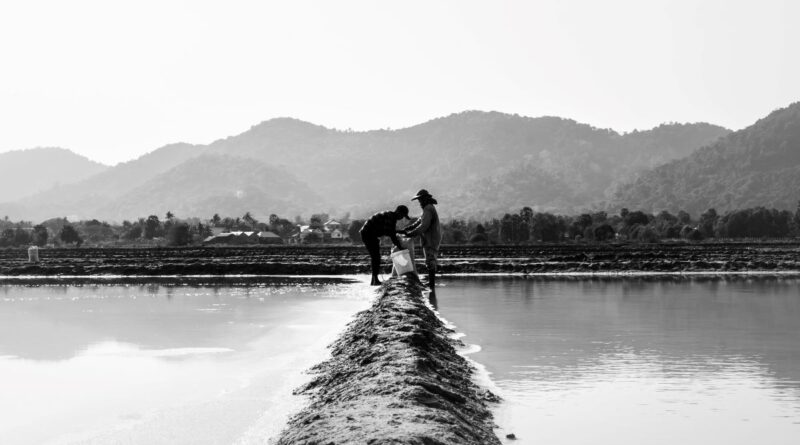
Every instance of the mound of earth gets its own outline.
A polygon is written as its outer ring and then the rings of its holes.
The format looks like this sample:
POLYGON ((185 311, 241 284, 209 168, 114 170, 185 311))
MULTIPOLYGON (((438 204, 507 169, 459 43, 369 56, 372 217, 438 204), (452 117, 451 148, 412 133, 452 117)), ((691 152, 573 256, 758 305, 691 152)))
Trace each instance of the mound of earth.
POLYGON ((498 399, 472 382, 473 367, 456 350, 457 342, 435 314, 425 303, 421 285, 415 280, 408 278, 388 280, 382 288, 380 296, 370 309, 361 312, 332 346, 332 358, 312 369, 316 374, 312 381, 297 392, 310 395, 310 404, 293 418, 278 440, 279 445, 344 444, 406 444, 410 445, 463 444, 500 444, 493 431, 493 420, 487 404, 498 399))

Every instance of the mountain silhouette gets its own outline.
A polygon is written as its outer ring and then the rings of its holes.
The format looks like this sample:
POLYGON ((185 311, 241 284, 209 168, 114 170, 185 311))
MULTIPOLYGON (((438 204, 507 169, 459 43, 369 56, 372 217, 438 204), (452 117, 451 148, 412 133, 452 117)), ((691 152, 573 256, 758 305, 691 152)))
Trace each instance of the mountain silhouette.
POLYGON ((594 206, 608 198, 616 183, 632 179, 641 171, 688 154, 728 133, 726 129, 708 124, 672 124, 624 135, 557 117, 530 118, 494 112, 469 111, 437 119, 405 129, 356 132, 338 131, 288 118, 266 121, 239 135, 211 143, 208 149, 215 152, 256 158, 286 168, 320 194, 336 210, 363 214, 407 200, 420 188, 427 188, 452 203, 442 208, 444 214, 471 216, 490 214, 527 205, 542 209, 565 211, 594 206))
MULTIPOLYGON (((223 206, 227 190, 196 186, 207 181, 261 184, 250 192, 266 195, 246 202, 255 207, 244 209, 257 215, 323 212, 361 216, 407 201, 419 188, 426 188, 439 197, 443 216, 491 216, 528 205, 537 209, 566 212, 604 205, 617 185, 631 180, 650 168, 684 156, 730 132, 710 124, 665 124, 650 130, 623 134, 557 117, 532 118, 495 112, 466 111, 398 130, 340 131, 290 118, 270 119, 244 132, 206 145, 172 144, 70 185, 41 192, 22 202, 0 204, 0 214, 6 212, 13 217, 40 220, 58 216, 118 220, 163 213, 165 208, 183 216, 207 216, 212 204, 223 206), (263 175, 274 175, 276 170, 290 175, 280 181, 298 188, 291 205, 281 199, 278 191, 286 192, 282 185, 271 188, 260 182, 263 175), (179 167, 195 158, 208 155, 252 160, 262 171, 231 160, 179 167), (231 168, 241 168, 237 176, 231 168)), ((210 213, 239 212, 242 207, 222 207, 210 213)))
POLYGON ((107 215, 112 219, 125 219, 132 215, 165 214, 168 210, 180 217, 198 216, 210 219, 214 213, 238 216, 250 211, 259 219, 268 220, 269 212, 285 215, 299 214, 307 207, 323 206, 323 200, 306 185, 297 180, 292 174, 253 159, 219 155, 204 154, 182 163, 152 178, 146 182, 103 206, 98 208, 97 213, 107 215))
POLYGON ((761 206, 780 209, 796 209, 800 196, 800 102, 773 112, 753 125, 724 137, 716 142, 700 149, 688 157, 671 162, 644 173, 635 180, 618 188, 611 203, 611 208, 627 207, 631 209, 641 209, 653 212, 663 210, 675 211, 682 209, 696 215, 710 208, 723 212, 728 210, 761 206))
POLYGON ((24 150, 18 150, 0 153, 0 202, 21 199, 56 186, 77 182, 106 170, 108 166, 92 161, 67 149, 52 147, 44 147, 24 150))

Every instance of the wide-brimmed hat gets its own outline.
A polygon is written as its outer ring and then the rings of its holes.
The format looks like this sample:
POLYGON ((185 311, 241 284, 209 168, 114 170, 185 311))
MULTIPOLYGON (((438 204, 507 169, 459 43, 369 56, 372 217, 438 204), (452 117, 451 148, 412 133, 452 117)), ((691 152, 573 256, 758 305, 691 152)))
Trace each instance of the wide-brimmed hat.
POLYGON ((425 189, 420 189, 417 193, 411 200, 417 200, 424 197, 432 197, 432 195, 425 189))

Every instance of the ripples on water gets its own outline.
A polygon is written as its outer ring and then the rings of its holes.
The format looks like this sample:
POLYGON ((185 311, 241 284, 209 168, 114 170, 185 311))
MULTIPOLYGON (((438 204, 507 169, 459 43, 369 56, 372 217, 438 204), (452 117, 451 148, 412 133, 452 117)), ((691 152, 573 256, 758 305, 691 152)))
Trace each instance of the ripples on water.
POLYGON ((438 293, 439 312, 467 334, 462 341, 482 346, 471 358, 485 365, 505 401, 495 412, 503 434, 514 432, 521 443, 569 444, 602 443, 629 444, 749 444, 753 443, 800 444, 800 281, 794 278, 636 278, 581 279, 465 278, 447 280, 438 293))

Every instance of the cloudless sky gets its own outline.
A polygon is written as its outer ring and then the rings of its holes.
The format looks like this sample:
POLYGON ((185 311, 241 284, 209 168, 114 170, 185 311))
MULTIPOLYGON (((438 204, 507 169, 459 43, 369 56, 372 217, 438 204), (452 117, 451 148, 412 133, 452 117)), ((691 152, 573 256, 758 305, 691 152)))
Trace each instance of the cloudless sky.
POLYGON ((400 128, 468 109, 493 110, 530 116, 555 115, 621 131, 650 128, 661 123, 706 121, 739 130, 773 110, 800 100, 800 0, 576 0, 328 1, 107 1, 12 1, 0 0, 0 152, 39 146, 61 146, 107 164, 125 161, 171 142, 206 143, 241 132, 266 119, 289 116, 340 129, 400 128))

